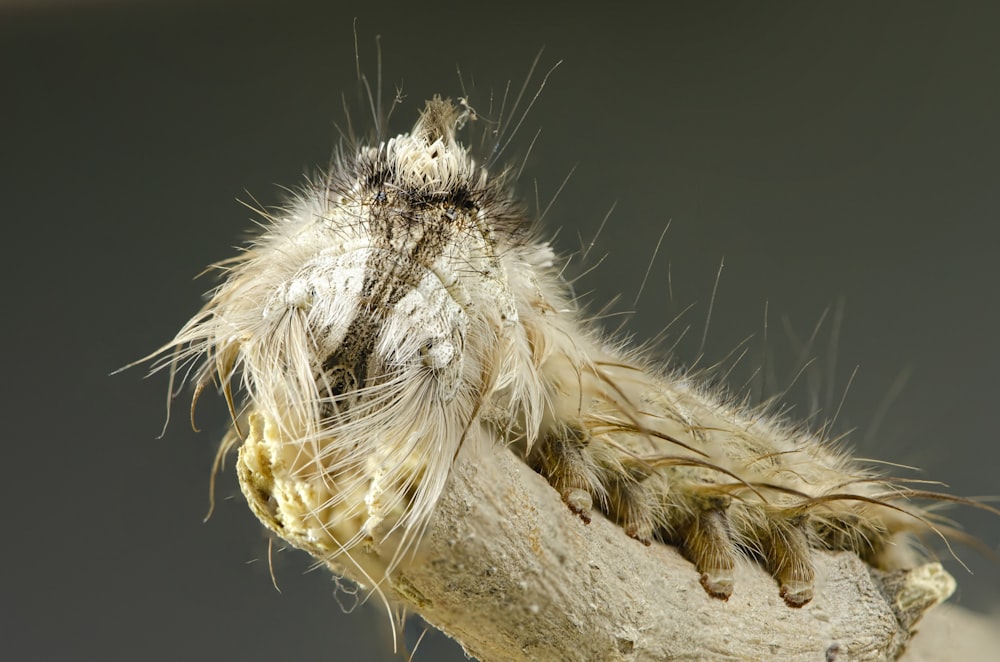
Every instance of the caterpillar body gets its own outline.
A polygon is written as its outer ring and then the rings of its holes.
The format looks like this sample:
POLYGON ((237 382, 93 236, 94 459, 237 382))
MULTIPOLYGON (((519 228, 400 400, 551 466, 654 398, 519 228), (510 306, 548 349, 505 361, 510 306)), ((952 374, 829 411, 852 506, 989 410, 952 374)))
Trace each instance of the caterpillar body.
POLYGON ((456 137, 472 109, 436 97, 429 101, 410 132, 366 146, 343 148, 331 170, 304 189, 239 256, 220 264, 225 276, 203 307, 160 352, 160 367, 193 368, 198 393, 215 380, 222 385, 235 422, 219 454, 239 446, 239 481, 254 513, 276 534, 335 568, 354 568, 376 585, 398 560, 417 547, 459 450, 467 444, 507 444, 546 479, 584 523, 597 508, 639 542, 676 544, 693 563, 708 594, 725 600, 735 591, 733 570, 742 557, 752 557, 769 569, 786 604, 798 608, 814 594, 813 549, 851 550, 876 567, 890 569, 914 565, 917 553, 907 538, 933 528, 914 499, 936 496, 880 476, 803 426, 794 426, 701 385, 690 374, 660 369, 645 354, 606 337, 583 316, 560 272, 560 261, 512 195, 512 171, 489 172, 456 137), (234 401, 232 383, 243 393, 242 403, 234 401))

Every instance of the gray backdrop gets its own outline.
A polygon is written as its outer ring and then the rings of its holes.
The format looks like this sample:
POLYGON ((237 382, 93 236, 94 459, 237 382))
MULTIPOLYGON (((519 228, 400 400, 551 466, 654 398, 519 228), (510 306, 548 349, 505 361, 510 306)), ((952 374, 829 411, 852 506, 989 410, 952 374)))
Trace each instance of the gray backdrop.
MULTIPOLYGON (((805 413, 814 394, 830 415, 855 365, 861 365, 837 422, 863 455, 918 465, 962 495, 997 494, 998 331, 997 174, 1000 161, 998 11, 972 5, 924 7, 911 3, 738 3, 584 4, 558 9, 527 3, 459 3, 447 9, 419 3, 200 2, 0 3, 0 160, 5 259, 3 502, 7 513, 1 563, 0 640, 13 659, 392 659, 383 612, 371 605, 342 615, 344 596, 324 571, 309 573, 304 553, 276 553, 277 594, 267 574, 267 537, 241 502, 230 467, 218 486, 223 500, 205 525, 209 463, 226 423, 225 408, 208 396, 198 414, 200 435, 185 424, 186 395, 164 438, 156 438, 164 416, 165 378, 107 374, 165 342, 196 308, 211 279, 191 280, 205 264, 229 256, 251 222, 237 199, 276 203, 308 167, 325 163, 334 144, 342 92, 355 99, 352 18, 357 17, 363 67, 375 72, 374 37, 382 34, 386 86, 402 81, 406 98, 393 129, 405 130, 429 94, 460 95, 456 66, 477 83, 473 105, 487 107, 488 90, 520 83, 541 46, 543 69, 563 59, 511 148, 515 157, 542 128, 521 184, 523 196, 547 203, 573 165, 579 166, 545 219, 562 253, 588 242, 609 207, 618 205, 590 257, 608 257, 577 285, 596 307, 622 293, 616 312, 629 311, 663 227, 673 219, 633 318, 609 317, 641 339, 655 336, 686 304, 696 304, 671 330, 670 342, 688 325, 675 357, 689 363, 698 353, 716 270, 725 261, 702 363, 719 360, 748 335, 750 352, 732 375, 737 385, 763 364, 769 377, 752 385, 774 393, 794 374, 799 344, 826 308, 844 302, 843 323, 822 325, 816 366, 788 396, 805 413), (762 332, 766 300, 769 316, 766 352, 762 332)), ((998 564, 959 546, 974 575, 945 560, 960 582, 957 603, 987 610, 1000 594, 998 564)), ((999 518, 961 507, 953 515, 992 550, 1000 548, 999 518)), ((463 659, 457 648, 432 634, 417 659, 463 659)))

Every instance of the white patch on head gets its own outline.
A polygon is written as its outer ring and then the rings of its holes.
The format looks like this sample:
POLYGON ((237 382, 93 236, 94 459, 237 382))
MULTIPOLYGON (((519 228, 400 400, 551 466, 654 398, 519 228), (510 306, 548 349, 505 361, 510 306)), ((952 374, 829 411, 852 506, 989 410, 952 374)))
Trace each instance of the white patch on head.
POLYGON ((282 315, 291 309, 302 311, 317 335, 315 339, 319 353, 332 351, 342 343, 348 328, 356 313, 369 258, 374 251, 370 247, 343 254, 322 254, 306 263, 291 279, 278 286, 263 309, 263 317, 267 319, 282 315))
POLYGON ((468 319, 466 313, 434 273, 427 271, 417 286, 402 297, 387 317, 375 348, 376 354, 385 359, 387 369, 400 364, 431 369, 438 384, 438 396, 449 401, 460 384, 463 363, 461 351, 468 329, 468 319))

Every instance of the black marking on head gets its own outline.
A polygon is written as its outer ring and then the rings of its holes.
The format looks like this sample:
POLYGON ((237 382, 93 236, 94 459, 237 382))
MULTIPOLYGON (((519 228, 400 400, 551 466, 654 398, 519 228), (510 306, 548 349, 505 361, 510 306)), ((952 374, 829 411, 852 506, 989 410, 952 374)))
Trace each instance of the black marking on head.
POLYGON ((374 347, 389 316, 400 301, 420 284, 436 261, 444 252, 461 226, 470 224, 469 211, 457 213, 452 205, 425 203, 413 205, 391 200, 372 209, 370 220, 372 252, 365 269, 365 278, 361 288, 357 312, 349 326, 339 347, 324 360, 322 366, 326 391, 336 401, 350 403, 350 398, 345 389, 375 385, 382 375, 377 371, 386 367, 373 364, 374 347))
POLYGON ((402 184, 406 178, 393 158, 388 143, 367 147, 342 145, 335 158, 336 166, 319 186, 325 199, 332 201, 340 200, 365 206, 407 206, 414 207, 440 205, 487 216, 492 230, 501 244, 525 245, 535 237, 525 209, 511 194, 511 172, 503 171, 484 178, 484 170, 473 167, 473 155, 455 139, 455 128, 462 123, 463 111, 449 100, 437 98, 429 101, 410 134, 428 147, 440 137, 449 149, 461 152, 469 161, 468 176, 448 183, 447 190, 435 190, 402 184))
MULTIPOLYGON (((475 234, 486 252, 484 258, 496 260, 501 246, 525 244, 531 237, 523 209, 511 198, 504 173, 490 179, 475 167, 465 148, 456 142, 455 132, 464 119, 463 112, 449 100, 436 97, 428 102, 410 135, 430 150, 440 141, 438 149, 460 154, 468 160, 465 176, 459 174, 440 188, 423 185, 420 175, 406 170, 405 162, 397 161, 391 143, 383 143, 375 149, 359 148, 350 158, 341 152, 337 171, 326 183, 326 199, 346 199, 363 209, 366 217, 357 219, 367 224, 372 249, 356 313, 339 347, 322 362, 326 392, 335 400, 349 401, 346 390, 353 383, 355 389, 374 385, 381 376, 375 372, 387 368, 373 364, 373 349, 392 310, 417 285, 460 234, 475 234)), ((445 155, 429 152, 432 158, 445 155)))

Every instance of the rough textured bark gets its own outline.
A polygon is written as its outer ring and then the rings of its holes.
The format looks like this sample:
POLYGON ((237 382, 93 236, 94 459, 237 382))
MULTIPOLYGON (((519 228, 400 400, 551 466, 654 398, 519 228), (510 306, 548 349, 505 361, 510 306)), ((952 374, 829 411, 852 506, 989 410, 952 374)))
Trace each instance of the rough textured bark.
MULTIPOLYGON (((570 512, 550 486, 506 449, 496 447, 474 461, 459 457, 447 490, 426 533, 420 556, 401 565, 391 576, 390 588, 401 603, 460 642, 468 653, 481 660, 635 660, 690 659, 876 660, 897 658, 907 647, 923 613, 951 595, 955 581, 936 563, 902 573, 885 574, 871 569, 851 553, 815 553, 818 579, 815 600, 800 609, 790 609, 779 596, 776 582, 755 563, 746 562, 739 570, 735 592, 727 602, 707 596, 693 567, 674 547, 658 544, 646 546, 624 535, 620 528, 596 514, 589 526, 570 512)), ((952 616, 947 632, 966 623, 952 616)))

